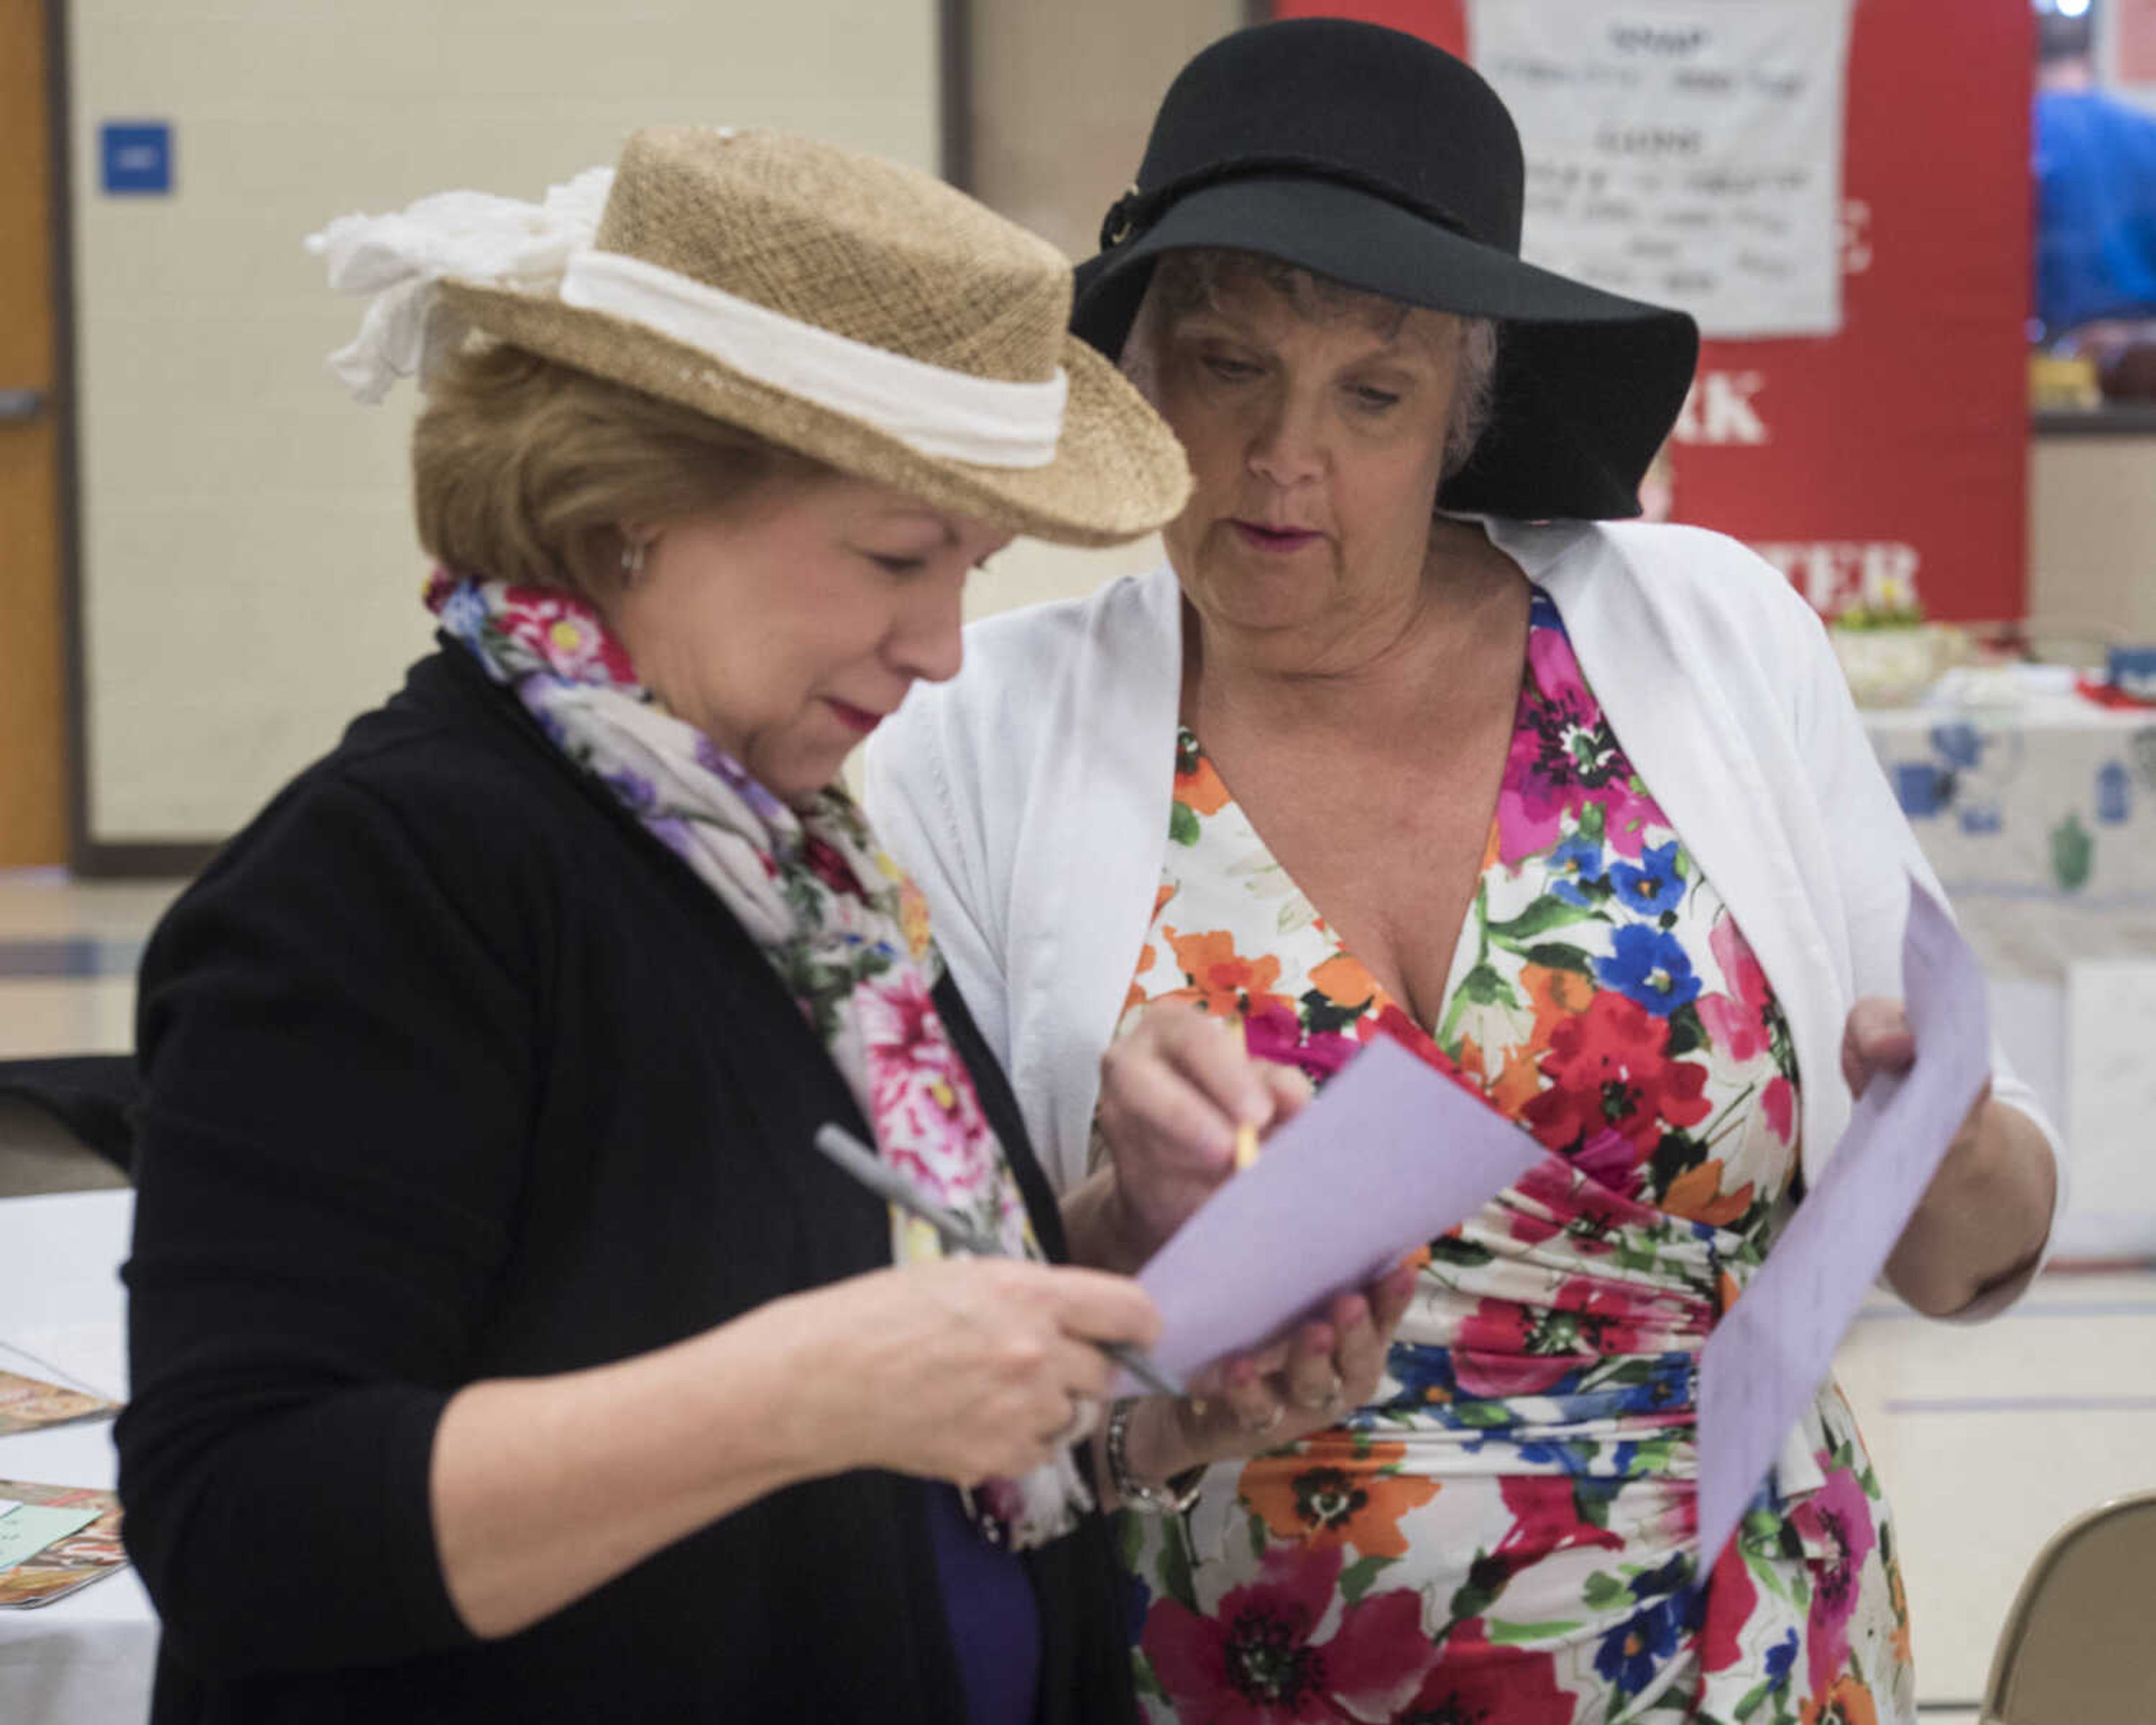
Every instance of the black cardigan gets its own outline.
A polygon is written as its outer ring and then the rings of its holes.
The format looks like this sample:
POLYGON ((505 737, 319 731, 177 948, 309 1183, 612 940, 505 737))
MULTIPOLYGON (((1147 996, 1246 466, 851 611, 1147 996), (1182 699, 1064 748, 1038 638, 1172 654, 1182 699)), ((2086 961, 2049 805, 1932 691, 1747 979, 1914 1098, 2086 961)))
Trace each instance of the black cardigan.
MULTIPOLYGON (((743 1507, 515 1637, 480 1643, 460 1625, 439 1576, 426 1495, 431 1437, 448 1395, 473 1379, 579 1368, 669 1344, 783 1295, 889 1263, 886 1212, 808 1147, 814 1127, 834 1118, 864 1130, 849 1090, 763 957, 707 889, 562 756, 458 647, 415 665, 404 690, 280 794, 168 914, 144 959, 138 1034, 146 1086, 130 1286, 133 1399, 117 1425, 127 1543, 166 1626, 153 1717, 159 1722, 467 1720, 957 1720, 962 1686, 937 1587, 921 1481, 869 1471, 799 1485, 743 1507)), ((1029 1559, 1043 1615, 1043 1720, 1124 1719, 1133 1711, 1116 1579, 1103 1526, 1096 1519, 1029 1559)), ((1061 1233, 1007 1086, 947 980, 936 997, 1053 1251, 1061 1233)))

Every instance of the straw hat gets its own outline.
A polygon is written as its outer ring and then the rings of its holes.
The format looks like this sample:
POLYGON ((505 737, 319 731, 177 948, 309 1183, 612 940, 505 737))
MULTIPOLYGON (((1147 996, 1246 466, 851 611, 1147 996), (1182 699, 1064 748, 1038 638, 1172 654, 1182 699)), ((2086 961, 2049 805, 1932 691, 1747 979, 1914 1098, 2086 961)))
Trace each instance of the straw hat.
MULTIPOLYGON (((466 326, 549 358, 708 413, 855 475, 885 483, 940 508, 1018 532, 1079 546, 1114 543, 1151 531, 1178 513, 1190 487, 1188 467, 1174 436, 1108 362, 1067 331, 1072 273, 1053 247, 927 174, 805 138, 752 129, 658 127, 636 132, 625 146, 589 244, 568 244, 552 272, 459 268, 454 244, 434 247, 422 322, 446 323, 449 340, 466 326)), ((332 225, 315 245, 331 254, 331 277, 370 234, 332 225)), ((392 218, 345 218, 381 226, 459 199, 493 206, 502 202, 453 193, 392 218)))

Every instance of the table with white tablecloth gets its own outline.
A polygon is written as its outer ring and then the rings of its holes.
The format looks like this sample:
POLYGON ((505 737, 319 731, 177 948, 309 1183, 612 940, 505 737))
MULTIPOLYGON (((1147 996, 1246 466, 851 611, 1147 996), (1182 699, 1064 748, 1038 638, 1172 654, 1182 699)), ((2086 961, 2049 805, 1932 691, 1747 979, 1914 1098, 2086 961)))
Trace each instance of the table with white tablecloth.
POLYGON ((2156 1117, 2156 709, 2103 707, 2075 692, 2070 678, 2008 704, 1935 700, 1922 706, 1866 711, 1866 730, 1986 973, 1996 1029, 2017 1070, 2035 1086, 2068 1138, 2071 1204, 2056 1245, 2070 1257, 2156 1257, 2156 1159, 2146 1155, 2149 1120, 2156 1117))
MULTIPOLYGON (((117 1276, 131 1231, 133 1193, 124 1189, 0 1199, 0 1368, 122 1400, 127 1389, 124 1291, 117 1276)), ((9 1725, 138 1725, 147 1715, 159 1633, 153 1609, 134 1569, 126 1567, 44 1606, 0 1610, 0 1720, 9 1725)), ((110 1489, 116 1465, 109 1418, 0 1436, 0 1478, 48 1485, 110 1489)))

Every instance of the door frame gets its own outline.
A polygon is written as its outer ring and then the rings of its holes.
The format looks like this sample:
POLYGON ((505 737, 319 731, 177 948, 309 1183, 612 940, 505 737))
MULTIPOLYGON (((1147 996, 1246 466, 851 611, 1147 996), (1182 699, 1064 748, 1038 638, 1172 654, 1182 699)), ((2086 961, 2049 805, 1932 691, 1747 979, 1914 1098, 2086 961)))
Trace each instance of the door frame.
POLYGON ((83 878, 167 878, 192 875, 213 855, 218 845, 203 842, 105 842, 95 838, 91 826, 86 619, 82 557, 82 508, 74 252, 74 138, 67 0, 44 0, 47 39, 47 113, 51 178, 52 284, 54 317, 54 417, 58 477, 56 506, 64 657, 64 725, 69 757, 66 791, 69 869, 83 878))

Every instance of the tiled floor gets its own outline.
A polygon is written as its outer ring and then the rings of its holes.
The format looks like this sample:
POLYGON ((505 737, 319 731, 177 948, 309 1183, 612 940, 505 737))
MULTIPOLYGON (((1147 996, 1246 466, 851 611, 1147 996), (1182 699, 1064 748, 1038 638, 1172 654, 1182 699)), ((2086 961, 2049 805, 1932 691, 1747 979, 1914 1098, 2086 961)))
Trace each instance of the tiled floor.
POLYGON ((132 1045, 133 972, 146 935, 179 890, 179 883, 78 884, 53 871, 0 871, 0 1058, 126 1050, 132 1045))
POLYGON ((1899 1524, 1921 1699, 1932 1707, 1964 1702, 1973 1717, 1999 1628, 2020 1579, 2047 1537, 2070 1517, 2112 1497, 2156 1486, 2156 1269, 2128 1272, 2047 1274, 2017 1307, 1987 1325, 1960 1326, 1926 1322, 1882 1294, 1866 1307, 1843 1345, 1837 1364, 1899 1524))
MULTIPOLYGON (((1928 1717, 1973 1718, 2000 1623, 2020 1579, 2046 1538, 2065 1520, 2112 1496, 2156 1486, 2156 1269, 2048 1276, 2015 1311, 1985 1327, 1927 1323, 1880 1295, 1864 1311, 1843 1348, 1838 1365, 1895 1509, 1906 1558, 1922 1702, 1928 1717)), ((172 885, 76 886, 53 875, 0 875, 0 1057, 123 1050, 131 1043, 132 971, 144 936, 177 890, 172 885)), ((0 1114, 0 1191, 12 1167, 27 1178, 22 1117, 0 1114)), ((38 1178, 67 1181, 64 1160, 38 1178)))

